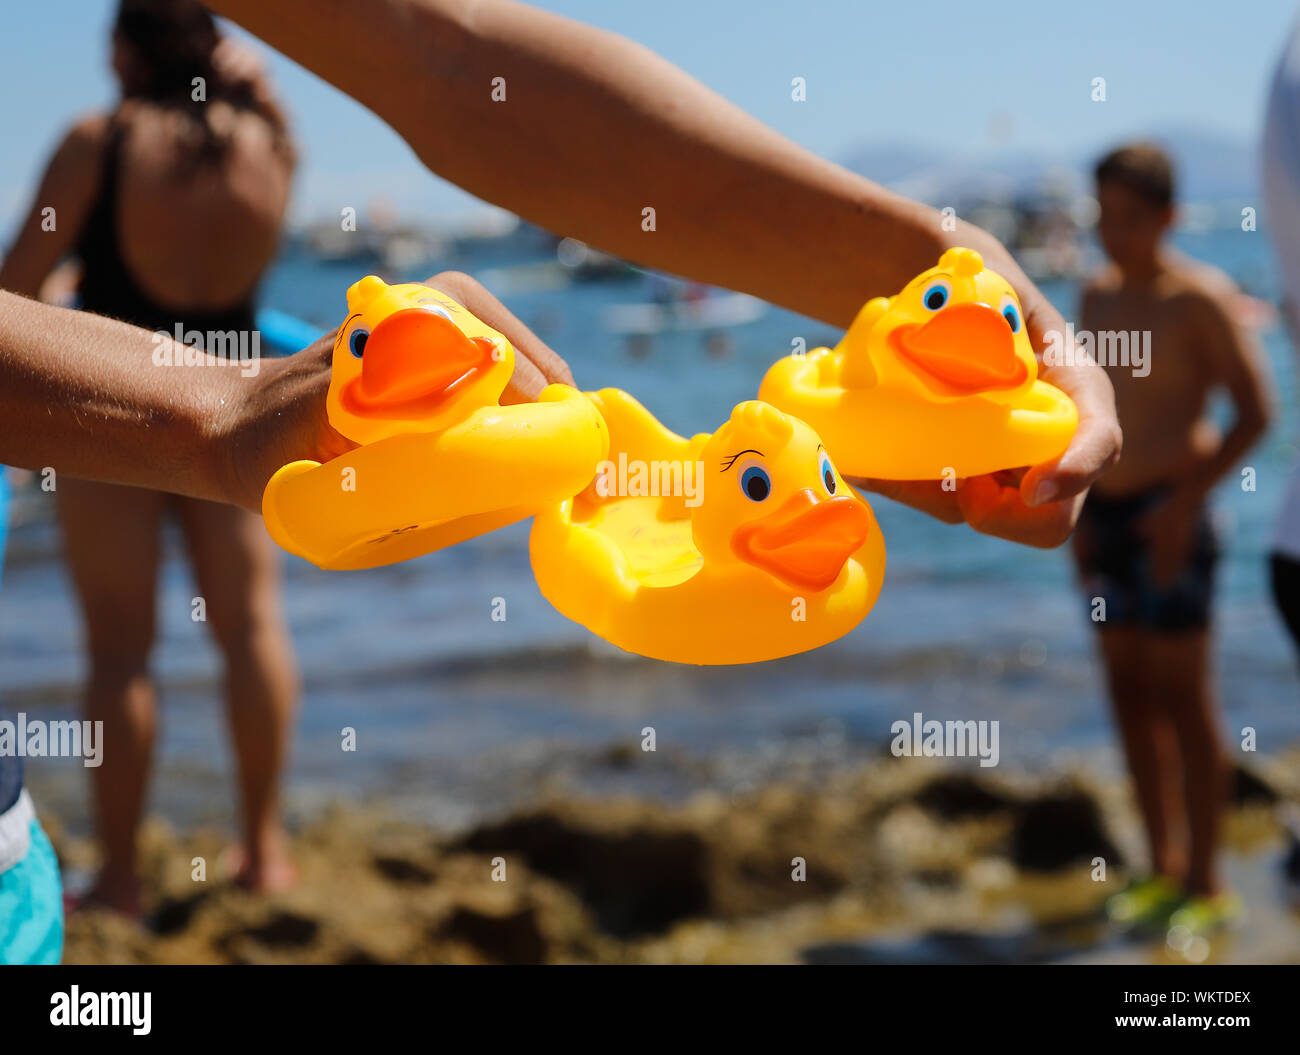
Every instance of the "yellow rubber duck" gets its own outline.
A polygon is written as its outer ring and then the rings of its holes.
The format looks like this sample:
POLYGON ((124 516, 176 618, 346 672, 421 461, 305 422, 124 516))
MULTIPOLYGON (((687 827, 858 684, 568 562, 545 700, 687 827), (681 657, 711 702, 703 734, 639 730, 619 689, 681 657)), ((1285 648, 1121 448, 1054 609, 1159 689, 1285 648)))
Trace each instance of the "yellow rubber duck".
POLYGON ((335 341, 326 410, 332 427, 362 446, 325 464, 303 459, 279 468, 263 494, 263 515, 269 532, 280 546, 327 569, 357 569, 399 562, 512 523, 585 487, 607 451, 608 435, 597 409, 576 388, 549 385, 534 402, 501 407, 498 401, 514 370, 514 351, 509 341, 444 293, 419 283, 389 285, 370 275, 348 288, 348 314, 335 341))
POLYGON ((870 507, 845 484, 811 427, 760 401, 741 403, 718 431, 687 439, 668 430, 626 392, 609 388, 589 395, 611 431, 610 455, 582 494, 537 513, 529 542, 532 566, 542 592, 560 612, 625 650, 658 659, 695 664, 752 663, 812 649, 845 635, 863 619, 880 592, 885 562, 885 545, 870 507))
POLYGON ((759 398, 803 419, 820 434, 844 472, 853 477, 907 480, 973 476, 1047 461, 1065 451, 1077 425, 1077 410, 1068 395, 1037 377, 1037 366, 1015 292, 1002 276, 986 268, 978 251, 955 247, 942 254, 937 266, 920 274, 893 298, 874 298, 863 307, 838 345, 780 359, 770 368, 760 387, 759 398))

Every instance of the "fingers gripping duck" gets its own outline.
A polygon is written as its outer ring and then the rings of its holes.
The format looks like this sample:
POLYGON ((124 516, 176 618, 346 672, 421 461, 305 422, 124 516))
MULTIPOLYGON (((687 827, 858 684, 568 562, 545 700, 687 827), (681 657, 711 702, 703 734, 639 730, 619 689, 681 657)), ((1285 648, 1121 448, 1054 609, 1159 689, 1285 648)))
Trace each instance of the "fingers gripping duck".
POLYGON ((357 569, 403 561, 526 518, 537 508, 577 492, 587 484, 607 449, 608 436, 597 410, 575 388, 549 385, 534 402, 501 407, 498 401, 514 370, 514 349, 506 339, 445 294, 419 283, 389 285, 370 275, 347 290, 348 313, 335 342, 327 412, 333 428, 362 446, 323 465, 310 459, 291 462, 275 472, 264 493, 262 514, 276 543, 326 569, 357 569))

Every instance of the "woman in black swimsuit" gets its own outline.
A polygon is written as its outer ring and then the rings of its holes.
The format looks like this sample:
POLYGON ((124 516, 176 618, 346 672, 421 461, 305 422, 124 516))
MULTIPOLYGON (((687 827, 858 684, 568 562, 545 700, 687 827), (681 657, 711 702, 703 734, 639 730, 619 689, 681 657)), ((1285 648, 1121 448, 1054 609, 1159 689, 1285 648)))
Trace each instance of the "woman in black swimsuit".
MULTIPOLYGON (((193 0, 122 0, 113 32, 113 59, 123 98, 113 113, 84 118, 67 135, 49 164, 27 222, 0 270, 0 287, 37 296, 65 257, 79 259, 81 307, 153 330, 219 332, 251 348, 256 288, 275 251, 288 198, 294 158, 285 121, 250 56, 220 38, 211 16, 193 0)), ((259 517, 232 506, 114 485, 59 478, 56 487, 69 561, 84 613, 89 654, 88 718, 104 722, 104 763, 91 771, 103 865, 91 899, 134 915, 140 911, 134 856, 157 720, 148 660, 155 633, 154 613, 162 520, 169 511, 179 521, 197 580, 194 600, 185 598, 185 615, 204 617, 223 653, 229 718, 237 758, 245 842, 240 879, 257 890, 283 887, 293 876, 279 817, 278 786, 285 760, 297 690, 291 645, 281 611, 278 563, 259 517)), ((186 371, 208 367, 159 365, 185 386, 186 371)))

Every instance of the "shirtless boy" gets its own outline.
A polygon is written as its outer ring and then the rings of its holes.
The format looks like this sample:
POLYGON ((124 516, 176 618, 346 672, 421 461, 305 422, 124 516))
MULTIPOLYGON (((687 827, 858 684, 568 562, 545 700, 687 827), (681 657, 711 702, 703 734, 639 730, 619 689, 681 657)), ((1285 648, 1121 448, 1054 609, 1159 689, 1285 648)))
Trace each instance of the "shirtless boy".
POLYGON ((1150 332, 1148 362, 1104 363, 1114 385, 1119 419, 1126 436, 1124 459, 1100 479, 1084 507, 1074 540, 1074 558, 1098 629, 1112 701, 1147 834, 1152 873, 1109 901, 1110 915, 1120 922, 1170 928, 1171 945, 1217 928, 1239 912, 1237 899, 1220 886, 1215 859, 1227 774, 1211 671, 1210 609, 1217 544, 1206 507, 1210 490, 1260 437, 1268 424, 1268 370, 1257 347, 1229 316, 1235 288, 1225 274, 1175 252, 1164 239, 1174 217, 1174 182, 1171 161, 1155 146, 1139 144, 1117 148, 1097 164, 1098 234, 1110 261, 1086 286, 1081 307, 1081 328, 1092 333, 1095 347, 1107 348, 1106 331, 1150 332), (1235 423, 1222 435, 1208 416, 1208 398, 1217 389, 1226 390, 1235 406, 1235 423))

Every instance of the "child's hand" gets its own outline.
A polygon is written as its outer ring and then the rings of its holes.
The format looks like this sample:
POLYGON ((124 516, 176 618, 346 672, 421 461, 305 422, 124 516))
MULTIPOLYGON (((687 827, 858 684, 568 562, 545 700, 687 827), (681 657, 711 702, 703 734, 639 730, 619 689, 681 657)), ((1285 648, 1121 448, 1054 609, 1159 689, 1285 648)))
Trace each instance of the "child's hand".
MULTIPOLYGON (((330 384, 334 334, 330 333, 303 351, 287 358, 262 361, 256 378, 239 378, 235 385, 229 414, 213 424, 210 440, 225 469, 220 475, 226 500, 260 512, 262 492, 271 475, 282 465, 301 458, 325 462, 357 446, 332 428, 327 420, 325 399, 330 384)), ((443 272, 425 282, 447 294, 511 341, 516 351, 516 369, 502 397, 502 403, 517 403, 534 399, 550 382, 574 383, 567 364, 524 325, 478 282, 461 272, 443 272)))

